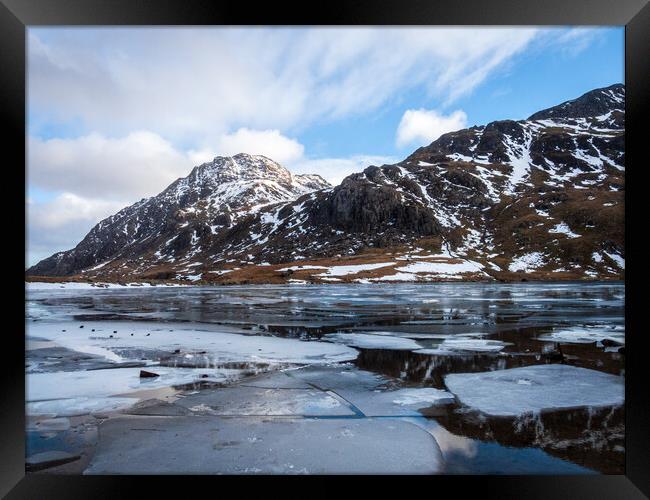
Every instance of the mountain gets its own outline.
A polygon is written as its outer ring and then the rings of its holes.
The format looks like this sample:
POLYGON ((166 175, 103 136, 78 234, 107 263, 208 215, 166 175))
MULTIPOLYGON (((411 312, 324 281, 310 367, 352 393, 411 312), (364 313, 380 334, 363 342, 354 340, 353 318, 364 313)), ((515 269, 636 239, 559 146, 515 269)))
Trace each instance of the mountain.
POLYGON ((523 121, 503 120, 448 133, 396 164, 369 167, 344 179, 341 184, 333 188, 318 176, 296 176, 268 158, 240 154, 196 167, 187 178, 178 180, 158 196, 137 203, 99 223, 75 249, 53 255, 28 270, 30 276, 71 276, 75 278, 117 280, 185 279, 217 283, 376 281, 430 281, 454 279, 621 279, 624 275, 624 148, 625 88, 621 84, 590 91, 578 98, 538 112, 523 121))
POLYGON ((318 175, 294 175, 279 164, 265 157, 240 154, 233 157, 217 157, 211 162, 195 167, 187 177, 177 180, 157 196, 141 200, 98 223, 74 249, 56 254, 40 262, 28 270, 27 274, 61 276, 74 274, 82 270, 95 271, 114 261, 135 263, 139 261, 156 262, 172 262, 181 256, 191 258, 205 250, 219 246, 228 228, 267 205, 289 201, 307 193, 331 186, 318 175))

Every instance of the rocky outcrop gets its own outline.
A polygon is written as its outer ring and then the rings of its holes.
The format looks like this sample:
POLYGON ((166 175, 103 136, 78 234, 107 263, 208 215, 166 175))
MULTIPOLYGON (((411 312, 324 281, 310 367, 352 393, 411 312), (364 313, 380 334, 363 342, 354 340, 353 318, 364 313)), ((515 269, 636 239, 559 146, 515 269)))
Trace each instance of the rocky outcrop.
POLYGON ((624 115, 624 95, 625 89, 623 84, 616 84, 605 88, 596 89, 586 93, 576 99, 565 102, 561 104, 535 113, 528 118, 528 120, 542 120, 559 118, 561 119, 598 117, 613 112, 621 119, 624 115))

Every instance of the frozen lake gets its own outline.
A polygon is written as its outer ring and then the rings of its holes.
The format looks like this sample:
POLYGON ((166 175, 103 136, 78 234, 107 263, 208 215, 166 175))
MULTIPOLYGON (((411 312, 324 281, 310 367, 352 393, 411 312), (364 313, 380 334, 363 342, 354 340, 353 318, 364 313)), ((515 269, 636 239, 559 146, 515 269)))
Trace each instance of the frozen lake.
POLYGON ((203 287, 93 287, 29 284, 26 292, 28 456, 35 470, 56 463, 42 453, 60 452, 62 465, 44 470, 75 473, 223 472, 228 473, 334 473, 344 471, 395 473, 624 473, 624 285, 620 283, 440 283, 411 285, 319 285, 203 287), (182 461, 161 452, 172 446, 182 461), (140 378, 140 370, 156 373, 156 377, 140 378), (141 431, 154 428, 156 440, 141 431), (196 442, 198 429, 208 438, 196 442), (134 439, 142 446, 132 451, 134 439))

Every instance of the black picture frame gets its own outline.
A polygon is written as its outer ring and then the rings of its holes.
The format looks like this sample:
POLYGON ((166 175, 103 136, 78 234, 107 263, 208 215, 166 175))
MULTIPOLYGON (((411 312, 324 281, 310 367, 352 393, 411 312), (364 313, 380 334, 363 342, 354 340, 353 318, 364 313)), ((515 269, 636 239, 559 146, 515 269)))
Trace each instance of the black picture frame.
MULTIPOLYGON (((195 0, 0 0, 0 84, 5 131, 4 172, 16 176, 4 187, 5 200, 10 194, 15 206, 5 209, 6 219, 19 219, 15 214, 26 213, 17 183, 24 182, 25 154, 25 46, 27 26, 52 25, 388 25, 625 25, 626 138, 627 176, 625 204, 626 271, 626 472, 624 476, 436 476, 420 478, 417 484, 434 495, 442 486, 464 494, 470 487, 482 497, 511 498, 642 498, 650 496, 650 478, 648 465, 650 396, 646 383, 648 373, 642 317, 645 300, 642 292, 645 278, 643 245, 644 193, 643 173, 646 144, 644 125, 650 115, 647 101, 650 72, 650 7, 647 0, 582 0, 578 1, 554 0, 542 2, 531 0, 447 0, 443 1, 409 0, 331 0, 298 6, 290 3, 266 2, 253 6, 247 2, 195 0), (9 162, 7 152, 14 153, 15 162, 9 162)), ((21 291, 24 287, 24 269, 11 261, 23 262, 25 248, 16 243, 17 236, 4 242, 14 253, 5 259, 7 274, 17 291, 7 294, 6 307, 17 327, 5 328, 2 368, 5 380, 0 411, 0 450, 0 494, 9 498, 120 498, 147 479, 141 477, 24 475, 24 321, 21 291)), ((180 483, 172 476, 158 476, 146 482, 148 497, 180 483)), ((401 478, 374 478, 372 482, 381 486, 389 479, 399 490, 401 478)), ((321 482, 325 493, 332 478, 311 477, 310 482, 321 482)), ((247 484, 265 479, 246 478, 247 484)), ((196 487, 198 479, 192 479, 192 486, 196 487)), ((202 476, 200 483, 211 479, 202 476)))

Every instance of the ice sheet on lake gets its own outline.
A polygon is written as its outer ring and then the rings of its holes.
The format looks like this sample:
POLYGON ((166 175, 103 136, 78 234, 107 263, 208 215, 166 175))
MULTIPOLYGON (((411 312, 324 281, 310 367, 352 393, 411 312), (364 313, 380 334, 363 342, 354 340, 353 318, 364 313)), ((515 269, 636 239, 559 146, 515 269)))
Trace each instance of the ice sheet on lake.
POLYGON ((353 416, 354 412, 345 404, 326 392, 312 388, 306 389, 279 389, 242 386, 227 387, 212 391, 203 391, 179 399, 176 404, 184 407, 195 413, 211 415, 250 416, 268 415, 283 416, 353 416))
MULTIPOLYGON (((364 332, 369 335, 406 338, 414 340, 439 339, 442 340, 452 337, 476 337, 482 334, 465 333, 454 334, 442 333, 428 333, 404 331, 374 331, 364 332)), ((418 321, 404 321, 402 324, 435 324, 435 321, 430 323, 425 320, 423 323, 419 323, 418 321)))
POLYGON ((129 408, 138 402, 138 398, 110 397, 80 397, 73 398, 31 402, 26 403, 26 411, 27 415, 47 415, 55 417, 66 417, 98 413, 111 412, 129 408))
POLYGON ((338 362, 356 359, 358 353, 354 348, 328 342, 310 341, 264 336, 248 336, 239 334, 193 328, 183 324, 148 322, 104 321, 93 321, 92 326, 96 332, 89 331, 88 325, 84 328, 79 328, 80 322, 31 322, 27 324, 28 335, 52 340, 65 347, 80 352, 104 355, 109 360, 115 360, 115 351, 121 352, 121 360, 131 351, 139 349, 155 349, 173 351, 177 349, 204 351, 214 359, 223 362, 284 363, 306 364, 338 362))
MULTIPOLYGON (((469 334, 438 335, 439 338, 443 338, 443 342, 432 348, 426 348, 413 351, 419 354, 438 355, 451 356, 456 355, 476 353, 495 353, 501 351, 507 346, 512 344, 502 341, 479 338, 485 334, 475 333, 477 334, 467 333, 469 334)), ((428 336, 435 339, 434 333, 428 336)))
POLYGON ((604 340, 611 340, 621 344, 625 344, 625 330, 623 326, 607 327, 589 326, 591 327, 576 327, 557 329, 548 334, 537 337, 538 340, 555 342, 576 343, 589 343, 598 342, 604 340))
POLYGON ((402 337, 395 337, 387 335, 380 335, 361 333, 334 333, 332 334, 326 334, 324 338, 333 342, 344 344, 350 346, 368 349, 412 350, 422 348, 415 340, 402 337))
POLYGON ((323 390, 331 390, 338 393, 340 389, 348 389, 352 388, 366 391, 373 390, 383 386, 389 382, 387 378, 372 372, 357 369, 351 365, 334 365, 332 366, 311 366, 295 370, 284 372, 290 377, 294 379, 299 380, 323 390))
POLYGON ((427 432, 412 423, 393 419, 320 419, 276 417, 252 417, 240 418, 207 416, 157 418, 144 417, 115 418, 104 422, 100 429, 100 443, 85 474, 213 474, 217 473, 240 474, 352 474, 356 473, 389 474, 405 473, 414 474, 429 474, 439 472, 442 467, 442 457, 435 439, 427 432))
POLYGON ((487 372, 450 374, 445 376, 446 386, 462 403, 483 413, 495 416, 516 416, 531 412, 555 409, 585 407, 604 407, 624 404, 624 378, 589 369, 557 364, 549 364, 487 372))
POLYGON ((435 406, 448 404, 454 401, 454 396, 446 391, 430 388, 394 388, 394 380, 367 371, 359 370, 351 366, 331 366, 329 367, 308 367, 298 370, 287 372, 293 377, 304 381, 324 391, 328 391, 342 398, 358 412, 367 417, 374 417, 421 416, 418 410, 435 406))
MULTIPOLYGON (((172 352, 179 348, 204 352, 214 364, 239 362, 278 364, 313 364, 352 360, 359 354, 356 350, 346 346, 324 342, 311 342, 271 337, 250 336, 212 331, 196 330, 183 325, 142 322, 92 322, 95 331, 87 325, 81 329, 79 322, 29 322, 28 330, 29 335, 51 340, 73 351, 102 355, 113 362, 131 358, 137 359, 147 350, 166 350, 172 352), (120 357, 114 351, 120 352, 120 357)), ((238 380, 246 369, 224 368, 184 368, 149 366, 148 370, 160 375, 154 378, 140 378, 140 368, 124 368, 27 374, 27 400, 33 403, 29 407, 31 412, 84 414, 94 411, 106 411, 102 405, 116 405, 116 400, 108 401, 102 398, 145 390, 207 381, 225 383, 238 380)))
POLYGON ((446 391, 428 387, 423 388, 410 388, 393 391, 388 393, 392 399, 394 404, 416 408, 420 408, 432 405, 450 403, 454 401, 454 396, 450 393, 446 391))
POLYGON ((479 338, 484 335, 479 333, 455 334, 397 332, 373 331, 365 333, 341 333, 325 334, 325 339, 360 348, 369 349, 412 350, 421 354, 435 354, 446 355, 458 352, 499 352, 511 343, 495 340, 479 338), (415 340, 426 340, 429 339, 442 339, 441 343, 433 348, 424 348, 415 340))
POLYGON ((140 368, 123 368, 65 372, 33 373, 27 374, 26 387, 26 399, 31 402, 38 401, 82 398, 105 397, 139 391, 186 384, 201 380, 205 381, 222 382, 238 377, 240 370, 228 369, 213 369, 175 368, 155 366, 148 369, 160 375, 154 378, 140 378, 140 368))
POLYGON ((243 387, 252 387, 278 389, 310 389, 312 386, 298 378, 289 375, 296 372, 298 370, 288 370, 286 371, 275 371, 258 375, 253 377, 249 377, 242 381, 239 385, 243 387))
POLYGON ((444 340, 440 346, 440 349, 445 350, 471 351, 480 352, 496 352, 501 350, 506 346, 510 344, 497 340, 467 338, 455 339, 448 338, 444 340))
POLYGON ((353 385, 346 387, 341 387, 333 391, 355 408, 365 417, 388 417, 421 416, 420 410, 447 405, 455 401, 454 395, 446 391, 432 388, 379 389, 369 390, 353 385))
POLYGON ((244 381, 233 386, 212 391, 204 391, 181 398, 176 403, 195 413, 211 415, 250 416, 261 415, 319 417, 344 416, 389 417, 421 415, 417 410, 452 403, 455 397, 449 392, 429 387, 394 389, 388 386, 390 381, 382 376, 350 367, 331 366, 327 367, 308 367, 290 371, 288 377, 299 384, 289 384, 275 372, 257 377, 256 385, 251 387, 251 381, 244 381))

